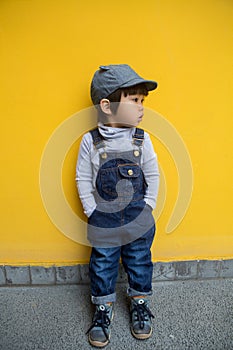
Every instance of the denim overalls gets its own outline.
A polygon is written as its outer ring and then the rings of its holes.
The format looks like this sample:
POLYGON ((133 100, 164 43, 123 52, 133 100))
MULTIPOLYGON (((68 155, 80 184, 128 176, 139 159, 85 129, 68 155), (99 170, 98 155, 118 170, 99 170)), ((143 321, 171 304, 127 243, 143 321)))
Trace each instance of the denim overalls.
POLYGON ((93 247, 90 262, 90 272, 92 299, 93 303, 98 304, 115 301, 115 287, 118 271, 119 259, 122 258, 122 262, 128 277, 129 286, 128 293, 130 296, 151 294, 152 269, 151 254, 150 250, 153 240, 155 232, 155 224, 151 208, 144 202, 144 197, 147 186, 141 166, 142 146, 144 138, 144 130, 137 128, 133 137, 133 150, 121 152, 106 152, 105 147, 105 142, 98 129, 91 130, 94 145, 98 151, 99 155, 99 169, 96 180, 96 189, 94 194, 97 205, 97 207, 88 220, 88 238, 93 247))

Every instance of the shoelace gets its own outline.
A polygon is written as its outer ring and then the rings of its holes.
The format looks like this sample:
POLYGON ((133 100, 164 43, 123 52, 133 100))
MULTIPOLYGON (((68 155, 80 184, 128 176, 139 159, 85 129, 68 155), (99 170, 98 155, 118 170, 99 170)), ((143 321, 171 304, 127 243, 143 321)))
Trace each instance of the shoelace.
POLYGON ((107 333, 105 328, 107 328, 110 324, 111 322, 109 316, 107 315, 109 311, 109 310, 104 309, 104 310, 99 309, 97 313, 95 314, 92 325, 90 327, 86 333, 87 334, 95 327, 101 327, 104 333, 107 340, 109 339, 109 337, 107 333))
POLYGON ((149 308, 144 303, 142 304, 136 304, 135 302, 133 309, 131 311, 131 316, 136 310, 136 316, 135 314, 136 320, 137 321, 139 321, 139 325, 140 329, 143 329, 144 327, 144 322, 147 321, 148 321, 148 317, 150 318, 154 318, 154 316, 151 312, 149 308))

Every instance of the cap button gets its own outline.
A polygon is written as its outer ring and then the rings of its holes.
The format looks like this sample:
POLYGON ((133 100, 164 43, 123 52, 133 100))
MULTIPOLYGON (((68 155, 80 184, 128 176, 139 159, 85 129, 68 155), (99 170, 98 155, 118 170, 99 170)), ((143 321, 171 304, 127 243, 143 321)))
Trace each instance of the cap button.
POLYGON ((100 69, 107 70, 110 68, 108 67, 103 65, 99 67, 100 69))
POLYGON ((131 175, 129 176, 133 175, 133 170, 131 169, 128 170, 128 175, 131 175))

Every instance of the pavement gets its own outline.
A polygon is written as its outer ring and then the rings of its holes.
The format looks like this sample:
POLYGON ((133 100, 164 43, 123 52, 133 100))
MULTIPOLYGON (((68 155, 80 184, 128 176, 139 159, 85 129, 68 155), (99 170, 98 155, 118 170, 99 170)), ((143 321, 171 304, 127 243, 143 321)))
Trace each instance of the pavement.
MULTIPOLYGON (((150 339, 142 341, 134 339, 130 333, 128 305, 125 293, 127 287, 125 283, 117 283, 117 290, 118 299, 115 305, 115 315, 111 328, 111 341, 105 349, 112 350, 183 350, 187 349, 220 350, 233 350, 233 279, 213 279, 211 280, 199 280, 156 282, 153 285, 154 292, 150 302, 151 309, 155 317, 153 333, 150 339)), ((90 303, 89 285, 73 285, 0 287, 0 350, 88 350, 92 349, 85 334, 91 323, 93 307, 90 303)))

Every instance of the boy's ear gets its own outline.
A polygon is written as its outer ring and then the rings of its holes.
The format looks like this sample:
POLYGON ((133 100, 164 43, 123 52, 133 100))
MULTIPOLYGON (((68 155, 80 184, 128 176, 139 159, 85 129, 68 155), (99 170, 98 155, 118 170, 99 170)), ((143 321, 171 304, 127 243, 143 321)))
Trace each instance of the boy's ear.
POLYGON ((110 101, 107 99, 102 99, 100 102, 100 107, 102 111, 103 112, 108 115, 112 114, 110 107, 110 101))

